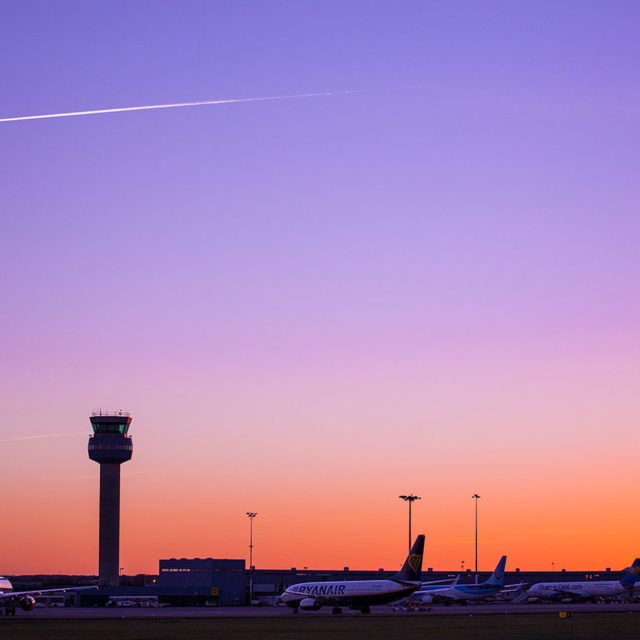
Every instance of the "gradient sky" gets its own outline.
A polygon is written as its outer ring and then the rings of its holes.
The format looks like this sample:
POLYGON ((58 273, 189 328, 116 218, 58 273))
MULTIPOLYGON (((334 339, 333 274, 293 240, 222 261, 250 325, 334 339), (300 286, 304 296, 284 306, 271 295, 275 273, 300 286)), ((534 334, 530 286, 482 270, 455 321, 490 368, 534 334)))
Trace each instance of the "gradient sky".
POLYGON ((425 566, 444 570, 473 565, 473 499, 480 493, 479 567, 490 571, 504 552, 510 569, 621 569, 639 554, 635 453, 640 443, 640 75, 640 5, 636 2, 309 2, 81 2, 5 0, 0 4, 0 117, 176 102, 356 90, 353 94, 0 124, 0 182, 2 294, 0 374, 2 467, 0 573, 97 573, 99 467, 88 459, 89 413, 97 408, 130 410, 135 457, 122 468, 121 565, 126 573, 156 572, 159 557, 248 557, 247 510, 256 511, 254 560, 257 568, 399 568, 407 547, 407 508, 397 495, 417 492, 413 531, 427 534, 425 566))

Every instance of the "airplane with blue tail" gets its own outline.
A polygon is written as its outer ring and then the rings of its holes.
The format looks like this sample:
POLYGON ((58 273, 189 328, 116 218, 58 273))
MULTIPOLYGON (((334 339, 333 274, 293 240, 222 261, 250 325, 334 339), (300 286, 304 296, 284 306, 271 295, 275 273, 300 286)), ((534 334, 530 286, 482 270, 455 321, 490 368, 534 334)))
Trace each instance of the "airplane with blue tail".
POLYGON ((411 602, 427 604, 434 602, 443 602, 446 604, 453 602, 465 603, 469 601, 481 600, 494 595, 504 589, 504 576, 507 556, 502 556, 495 570, 487 580, 479 584, 461 584, 455 583, 445 587, 433 585, 429 586, 423 586, 412 595, 411 602))

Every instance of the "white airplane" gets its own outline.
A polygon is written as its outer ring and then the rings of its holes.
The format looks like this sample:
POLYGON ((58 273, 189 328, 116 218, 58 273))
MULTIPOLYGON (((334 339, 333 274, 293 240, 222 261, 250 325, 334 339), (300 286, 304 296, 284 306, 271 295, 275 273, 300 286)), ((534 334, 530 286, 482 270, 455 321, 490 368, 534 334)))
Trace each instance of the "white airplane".
POLYGON ((486 582, 478 584, 458 584, 457 582, 448 586, 424 586, 413 594, 412 601, 427 604, 434 602, 443 602, 446 604, 456 601, 463 603, 474 600, 480 600, 496 594, 504 589, 504 573, 506 562, 506 556, 502 556, 495 570, 486 582))
POLYGON ((0 576, 0 609, 3 610, 5 616, 15 615, 17 605, 25 611, 30 611, 34 609, 36 602, 34 596, 48 593, 74 591, 86 589, 94 589, 98 588, 94 586, 82 587, 68 587, 51 589, 23 591, 19 592, 13 591, 13 587, 9 579, 0 576))
POLYGON ((528 598, 555 600, 568 598, 577 599, 588 599, 605 598, 632 594, 635 585, 640 578, 640 558, 637 558, 630 567, 626 569, 624 577, 620 580, 587 581, 565 582, 548 582, 534 584, 527 592, 528 598))
POLYGON ((295 613, 299 608, 305 610, 316 610, 324 606, 333 606, 333 613, 342 613, 342 605, 369 614, 371 605, 389 603, 406 597, 419 588, 425 539, 424 535, 419 534, 401 570, 389 579, 379 580, 316 582, 298 583, 287 588, 280 597, 280 601, 293 608, 295 613))

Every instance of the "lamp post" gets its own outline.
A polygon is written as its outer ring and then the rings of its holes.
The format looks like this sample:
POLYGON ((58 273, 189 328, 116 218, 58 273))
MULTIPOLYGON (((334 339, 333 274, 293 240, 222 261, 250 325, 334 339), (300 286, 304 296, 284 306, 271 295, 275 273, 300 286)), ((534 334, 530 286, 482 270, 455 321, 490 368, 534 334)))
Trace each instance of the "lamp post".
POLYGON ((478 559, 477 551, 478 529, 478 500, 481 496, 476 493, 472 497, 475 501, 475 583, 478 584, 478 566, 477 557, 478 559))
POLYGON ((407 495, 400 495, 399 498, 409 503, 409 540, 408 538, 409 553, 411 550, 412 541, 411 528, 411 507, 413 501, 421 499, 421 497, 412 494, 407 495))
POLYGON ((253 600, 253 567, 252 554, 253 548, 252 535, 252 531, 253 519, 257 516, 257 512, 246 512, 246 514, 250 520, 250 542, 249 546, 250 554, 250 576, 249 593, 250 607, 253 600))

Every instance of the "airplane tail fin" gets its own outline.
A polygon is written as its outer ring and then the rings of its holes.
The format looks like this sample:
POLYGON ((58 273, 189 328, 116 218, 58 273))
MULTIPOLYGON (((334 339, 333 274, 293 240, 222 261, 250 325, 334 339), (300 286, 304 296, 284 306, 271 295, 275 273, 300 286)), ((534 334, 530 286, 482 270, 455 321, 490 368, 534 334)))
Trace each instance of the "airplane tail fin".
POLYGON ((507 556, 502 556, 496 568, 490 577, 485 584, 493 586, 504 586, 504 576, 507 556))
POLYGON ((623 586, 630 588, 640 579, 640 558, 636 558, 630 567, 626 571, 624 576, 620 581, 623 586))
POLYGON ((422 534, 417 537, 401 570, 390 579, 401 581, 420 581, 425 540, 425 536, 422 534))

